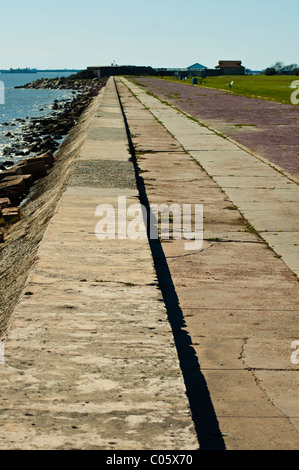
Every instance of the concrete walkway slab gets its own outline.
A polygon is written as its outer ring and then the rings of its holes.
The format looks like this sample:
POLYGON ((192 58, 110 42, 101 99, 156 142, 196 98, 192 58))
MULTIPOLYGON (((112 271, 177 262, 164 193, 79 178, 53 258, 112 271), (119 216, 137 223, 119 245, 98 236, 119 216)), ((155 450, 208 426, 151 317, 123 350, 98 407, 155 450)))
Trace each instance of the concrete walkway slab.
MULTIPOLYGON (((236 176, 246 176, 250 175, 253 177, 273 176, 273 169, 267 165, 261 166, 259 159, 253 159, 251 155, 244 151, 236 147, 234 152, 228 151, 223 149, 219 151, 220 150, 190 151, 190 155, 204 167, 208 173, 214 176, 218 175, 229 176, 227 175, 236 176)), ((277 176, 281 175, 277 171, 277 176)))

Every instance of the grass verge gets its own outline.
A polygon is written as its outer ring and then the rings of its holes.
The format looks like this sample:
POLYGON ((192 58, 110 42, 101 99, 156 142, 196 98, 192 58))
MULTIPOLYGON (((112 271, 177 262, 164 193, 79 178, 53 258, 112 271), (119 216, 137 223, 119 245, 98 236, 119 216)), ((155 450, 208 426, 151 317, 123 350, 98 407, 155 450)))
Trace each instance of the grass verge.
MULTIPOLYGON (((292 84, 295 80, 299 82, 299 76, 290 76, 279 75, 275 76, 257 75, 239 75, 237 76, 230 76, 208 77, 204 78, 198 77, 198 81, 197 85, 192 85, 192 78, 188 78, 185 80, 181 80, 175 77, 162 77, 164 78, 150 77, 158 79, 195 86, 200 90, 207 88, 212 88, 226 91, 231 93, 248 97, 260 98, 292 105, 291 96, 296 89, 292 87, 292 84), (229 88, 232 81, 233 85, 229 88)), ((297 97, 298 99, 299 92, 297 92, 297 97)), ((293 106, 299 106, 294 104, 293 104, 293 106)))

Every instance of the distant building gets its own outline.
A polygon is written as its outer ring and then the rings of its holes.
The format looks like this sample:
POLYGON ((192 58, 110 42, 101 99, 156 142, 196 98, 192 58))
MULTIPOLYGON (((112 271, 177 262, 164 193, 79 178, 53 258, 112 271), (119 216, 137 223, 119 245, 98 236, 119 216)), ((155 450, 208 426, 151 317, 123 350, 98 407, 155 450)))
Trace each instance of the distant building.
POLYGON ((187 69, 181 68, 155 68, 155 71, 157 75, 161 77, 166 76, 181 76, 182 74, 186 74, 187 77, 187 69))
POLYGON ((188 67, 187 66, 188 75, 189 77, 204 76, 206 72, 206 70, 209 70, 204 65, 197 63, 196 63, 192 65, 188 67))
POLYGON ((196 63, 186 68, 189 70, 203 70, 208 68, 198 63, 196 63))
POLYGON ((221 75, 244 75, 245 73, 245 67, 241 65, 243 61, 224 60, 220 60, 218 64, 215 68, 219 70, 221 75))
POLYGON ((100 78, 112 76, 125 75, 157 75, 154 69, 148 66, 143 66, 121 65, 111 65, 109 66, 97 66, 87 67, 87 73, 95 77, 100 78))
POLYGON ((285 68, 281 70, 281 74, 284 75, 294 75, 294 70, 293 70, 289 68, 285 68))

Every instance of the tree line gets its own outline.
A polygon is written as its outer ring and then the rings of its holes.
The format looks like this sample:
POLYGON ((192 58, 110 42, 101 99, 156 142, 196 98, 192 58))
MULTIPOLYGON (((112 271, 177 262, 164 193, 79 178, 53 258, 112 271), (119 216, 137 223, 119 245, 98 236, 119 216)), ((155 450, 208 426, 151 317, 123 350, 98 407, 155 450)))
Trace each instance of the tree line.
POLYGON ((276 62, 275 64, 265 70, 265 74, 268 75, 299 75, 299 65, 297 64, 284 65, 282 62, 276 62))

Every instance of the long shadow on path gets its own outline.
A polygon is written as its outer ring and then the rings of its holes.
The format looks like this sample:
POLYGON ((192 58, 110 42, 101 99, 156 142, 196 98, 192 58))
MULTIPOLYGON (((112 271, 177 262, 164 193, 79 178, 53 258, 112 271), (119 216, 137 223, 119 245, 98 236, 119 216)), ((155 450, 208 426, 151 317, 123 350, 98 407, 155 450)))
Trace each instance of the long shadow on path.
POLYGON ((148 240, 152 255, 159 285, 167 311, 168 317, 172 330, 175 342, 188 397, 193 420, 197 434, 200 450, 225 450, 225 444, 219 426, 206 381, 202 372, 188 332, 184 329, 186 325, 182 311, 179 305, 179 301, 163 249, 159 239, 151 239, 150 234, 149 235, 151 211, 143 178, 140 176, 134 148, 130 135, 129 127, 120 100, 127 131, 129 142, 141 204, 145 206, 147 215, 146 226, 148 229, 148 240))
MULTIPOLYGON (((167 311, 168 318, 171 326, 185 383, 188 398, 201 450, 224 450, 225 446, 211 399, 207 384, 201 371, 197 356, 193 347, 190 336, 186 330, 186 324, 179 302, 166 259, 160 240, 150 239, 148 232, 148 239, 153 259, 159 285, 167 311)), ((140 196, 140 202, 146 207, 148 218, 150 213, 150 207, 147 198, 143 180, 140 176, 137 179, 140 196)))

